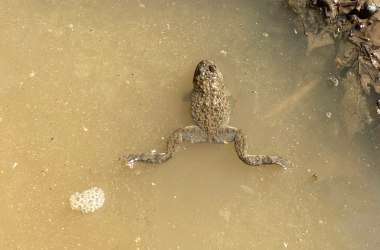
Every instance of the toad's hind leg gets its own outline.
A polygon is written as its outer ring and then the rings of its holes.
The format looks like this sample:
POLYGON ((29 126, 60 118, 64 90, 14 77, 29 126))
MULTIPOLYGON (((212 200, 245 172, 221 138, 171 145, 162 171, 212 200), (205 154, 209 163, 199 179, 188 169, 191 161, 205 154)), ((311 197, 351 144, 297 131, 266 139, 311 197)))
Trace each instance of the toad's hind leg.
POLYGON ((154 151, 150 153, 138 154, 132 154, 125 156, 121 157, 121 160, 125 161, 128 166, 132 167, 135 162, 142 162, 156 164, 164 163, 165 162, 172 158, 179 148, 179 145, 183 142, 189 142, 194 143, 201 142, 205 142, 205 138, 204 134, 198 126, 194 125, 183 128, 176 129, 170 136, 167 141, 167 152, 161 153, 154 151))
POLYGON ((293 166, 289 161, 283 158, 278 156, 258 155, 248 155, 247 152, 248 147, 247 144, 247 138, 245 134, 242 130, 236 128, 230 127, 223 128, 226 137, 226 141, 235 142, 235 149, 237 153, 239 158, 245 163, 252 166, 255 166, 271 164, 276 164, 280 165, 285 168, 289 168, 293 166))

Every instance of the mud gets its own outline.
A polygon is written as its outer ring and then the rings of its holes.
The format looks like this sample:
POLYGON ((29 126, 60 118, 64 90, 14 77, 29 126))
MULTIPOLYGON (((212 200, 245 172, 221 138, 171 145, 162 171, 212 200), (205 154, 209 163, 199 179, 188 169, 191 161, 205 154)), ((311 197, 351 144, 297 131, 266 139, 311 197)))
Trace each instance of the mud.
POLYGON ((311 53, 315 50, 330 46, 335 48, 336 53, 334 63, 335 67, 332 73, 327 79, 334 88, 341 88, 344 93, 340 103, 341 117, 342 121, 345 125, 347 134, 353 136, 367 127, 378 128, 380 111, 378 103, 380 99, 380 0, 360 0, 356 1, 324 0, 288 0, 289 6, 298 16, 295 20, 295 32, 304 32, 307 42, 307 53, 311 53))

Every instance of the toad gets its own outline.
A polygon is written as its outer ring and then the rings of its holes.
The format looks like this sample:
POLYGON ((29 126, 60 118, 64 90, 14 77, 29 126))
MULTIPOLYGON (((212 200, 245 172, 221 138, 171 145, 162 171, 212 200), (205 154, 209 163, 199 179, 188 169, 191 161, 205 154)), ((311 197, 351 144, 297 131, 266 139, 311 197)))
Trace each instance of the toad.
POLYGON ((159 153, 155 151, 148 153, 136 154, 132 154, 121 157, 121 160, 125 161, 128 166, 132 167, 135 162, 140 162, 156 164, 164 163, 173 157, 178 150, 180 144, 184 142, 193 143, 223 143, 234 142, 236 152, 238 156, 245 164, 253 166, 272 164, 277 164, 285 168, 293 166, 289 161, 279 156, 257 155, 249 155, 247 152, 247 138, 244 132, 240 129, 228 125, 231 111, 229 101, 224 93, 223 75, 213 62, 202 60, 196 67, 193 80, 193 88, 191 106, 191 114, 195 124, 190 126, 176 129, 167 140, 167 151, 164 153, 159 153))

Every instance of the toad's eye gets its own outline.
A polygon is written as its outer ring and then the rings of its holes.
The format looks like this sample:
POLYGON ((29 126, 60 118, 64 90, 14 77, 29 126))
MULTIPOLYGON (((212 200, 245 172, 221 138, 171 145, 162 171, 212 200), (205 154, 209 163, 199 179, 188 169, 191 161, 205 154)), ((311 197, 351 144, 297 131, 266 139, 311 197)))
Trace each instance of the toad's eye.
POLYGON ((216 72, 216 67, 213 65, 209 65, 209 70, 214 73, 216 72))

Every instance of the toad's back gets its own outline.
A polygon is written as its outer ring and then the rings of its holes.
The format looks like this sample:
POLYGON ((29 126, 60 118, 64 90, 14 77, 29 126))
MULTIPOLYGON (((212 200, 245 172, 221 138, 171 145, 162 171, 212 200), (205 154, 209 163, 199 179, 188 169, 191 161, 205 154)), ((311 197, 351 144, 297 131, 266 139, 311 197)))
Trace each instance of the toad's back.
POLYGON ((217 67, 209 61, 203 60, 198 65, 194 73, 191 112, 194 121, 205 133, 207 138, 212 138, 217 132, 220 127, 227 126, 230 115, 230 108, 229 103, 224 93, 223 76, 217 67))

